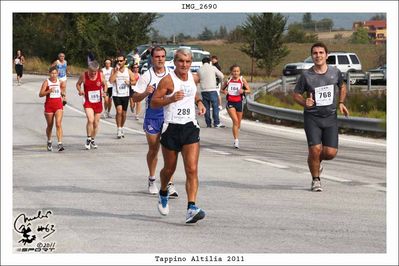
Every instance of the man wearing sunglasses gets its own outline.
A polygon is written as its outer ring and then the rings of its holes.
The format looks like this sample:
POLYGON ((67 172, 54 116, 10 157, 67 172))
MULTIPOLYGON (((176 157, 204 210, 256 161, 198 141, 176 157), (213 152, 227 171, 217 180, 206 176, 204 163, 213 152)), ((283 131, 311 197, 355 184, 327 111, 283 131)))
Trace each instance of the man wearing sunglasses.
POLYGON ((116 111, 117 137, 119 139, 124 138, 123 126, 124 126, 126 119, 126 115, 129 102, 130 94, 130 85, 136 85, 136 80, 132 71, 125 66, 126 60, 124 55, 118 55, 116 65, 112 72, 109 80, 113 85, 112 94, 115 107, 116 111))

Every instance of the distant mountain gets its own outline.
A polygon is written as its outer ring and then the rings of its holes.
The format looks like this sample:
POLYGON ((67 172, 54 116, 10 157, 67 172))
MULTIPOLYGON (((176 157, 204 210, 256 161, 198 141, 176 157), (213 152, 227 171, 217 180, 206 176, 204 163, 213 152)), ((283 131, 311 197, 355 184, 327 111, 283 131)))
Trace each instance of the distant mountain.
MULTIPOLYGON (((177 34, 181 33, 195 37, 201 33, 205 27, 213 31, 219 30, 220 26, 225 26, 229 32, 238 25, 240 25, 246 21, 247 15, 249 13, 159 13, 163 16, 157 20, 153 25, 154 28, 160 32, 160 35, 168 37, 177 34)), ((324 18, 329 18, 333 20, 334 24, 334 29, 338 29, 342 28, 347 29, 351 29, 354 21, 362 21, 370 19, 376 13, 311 13, 313 20, 320 20, 324 18)), ((304 13, 281 13, 288 18, 287 25, 288 25, 294 22, 301 22, 304 13)))

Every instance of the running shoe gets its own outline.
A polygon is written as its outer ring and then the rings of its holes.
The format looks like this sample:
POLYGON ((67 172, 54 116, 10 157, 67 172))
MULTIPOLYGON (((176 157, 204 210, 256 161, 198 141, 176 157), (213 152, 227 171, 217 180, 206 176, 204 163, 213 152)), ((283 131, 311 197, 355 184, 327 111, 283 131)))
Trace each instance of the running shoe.
POLYGON ((158 209, 161 214, 161 215, 167 216, 169 212, 169 204, 168 206, 169 195, 165 196, 161 196, 159 193, 158 209))
POLYGON ((47 151, 52 151, 52 142, 51 141, 47 141, 47 151))
POLYGON ((220 104, 218 108, 220 109, 218 110, 220 110, 224 109, 223 108, 220 104))
POLYGON ((90 150, 91 146, 90 147, 91 142, 91 138, 88 138, 86 141, 85 146, 86 150, 90 150))
POLYGON ((106 119, 107 117, 107 116, 106 112, 103 112, 103 118, 106 119))
POLYGON ((225 125, 224 125, 220 123, 219 124, 214 126, 216 128, 225 128, 225 125))
POLYGON ((239 140, 238 139, 234 141, 234 148, 239 149, 239 140))
POLYGON ((186 223, 195 223, 199 220, 203 219, 204 218, 206 214, 205 213, 202 209, 197 207, 198 206, 192 205, 191 205, 187 211, 186 218, 186 223))
POLYGON ((171 198, 177 198, 178 196, 178 192, 177 192, 173 183, 169 183, 167 187, 168 193, 171 198))
POLYGON ((107 111, 106 114, 107 118, 112 118, 112 116, 111 116, 109 111, 107 111))
POLYGON ((139 120, 139 115, 135 115, 135 119, 138 120, 139 120))
POLYGON ((62 143, 59 143, 58 146, 58 152, 64 151, 64 147, 62 143))
POLYGON ((319 180, 313 180, 311 184, 311 191, 316 192, 321 192, 323 191, 321 185, 321 181, 319 180))
POLYGON ((155 180, 148 179, 148 191, 149 193, 154 195, 158 193, 159 191, 157 186, 155 182, 155 180))
POLYGON ((92 147, 90 148, 97 149, 98 146, 97 145, 94 140, 95 139, 91 139, 90 146, 92 147))
POLYGON ((122 130, 118 128, 117 131, 117 138, 120 139, 122 138, 122 130))
POLYGON ((124 132, 122 127, 121 132, 121 137, 124 138, 125 137, 124 132))

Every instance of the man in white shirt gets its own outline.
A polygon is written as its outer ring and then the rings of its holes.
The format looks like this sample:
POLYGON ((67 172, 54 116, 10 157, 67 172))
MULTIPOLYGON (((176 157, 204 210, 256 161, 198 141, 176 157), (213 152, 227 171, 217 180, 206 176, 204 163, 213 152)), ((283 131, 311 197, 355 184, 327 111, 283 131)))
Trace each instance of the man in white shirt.
POLYGON ((210 64, 210 57, 206 57, 202 59, 203 64, 198 71, 198 74, 200 78, 200 85, 202 100, 206 109, 205 118, 206 123, 208 128, 210 128, 212 124, 211 115, 211 106, 212 108, 212 115, 214 127, 216 128, 225 127, 220 123, 219 116, 219 111, 218 92, 217 94, 218 88, 216 78, 217 76, 221 80, 223 80, 224 76, 222 72, 220 71, 214 66, 210 64))

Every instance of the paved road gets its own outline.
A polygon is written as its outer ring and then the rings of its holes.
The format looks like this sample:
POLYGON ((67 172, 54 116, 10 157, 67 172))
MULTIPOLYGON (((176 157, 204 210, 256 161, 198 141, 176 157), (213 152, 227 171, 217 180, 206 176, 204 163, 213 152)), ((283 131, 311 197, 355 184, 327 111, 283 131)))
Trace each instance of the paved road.
MULTIPOLYGON (((162 218, 157 211, 157 197, 146 194, 147 168, 145 162, 147 147, 142 128, 142 119, 136 122, 129 111, 126 139, 117 140, 114 119, 101 120, 100 130, 96 140, 99 146, 97 150, 84 151, 85 131, 85 119, 80 99, 76 94, 74 77, 68 80, 68 104, 65 109, 63 124, 65 152, 46 152, 45 123, 43 112, 44 99, 37 97, 44 76, 25 75, 23 86, 13 86, 13 214, 15 219, 21 214, 26 214, 25 225, 30 222, 37 239, 30 244, 17 243, 24 237, 14 231, 13 237, 15 250, 25 247, 37 246, 37 242, 55 244, 55 252, 64 253, 345 253, 386 253, 386 141, 349 136, 340 136, 340 150, 336 159, 326 163, 322 181, 325 191, 321 193, 309 192, 310 180, 306 164, 307 148, 303 130, 243 121, 240 140, 241 150, 233 150, 232 145, 231 124, 225 113, 222 119, 227 129, 201 128, 200 181, 198 203, 207 213, 207 217, 197 224, 189 226, 184 223, 186 202, 184 190, 185 177, 180 157, 175 178, 175 182, 181 197, 170 201, 170 215, 162 218), (51 233, 54 228, 54 233, 44 239, 45 234, 51 233)), ((25 220, 21 217, 17 222, 18 226, 25 220)), ((163 164, 160 156, 158 171, 163 164)))

